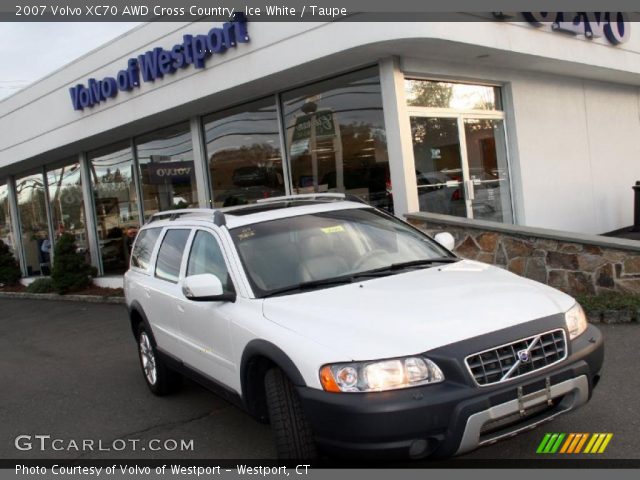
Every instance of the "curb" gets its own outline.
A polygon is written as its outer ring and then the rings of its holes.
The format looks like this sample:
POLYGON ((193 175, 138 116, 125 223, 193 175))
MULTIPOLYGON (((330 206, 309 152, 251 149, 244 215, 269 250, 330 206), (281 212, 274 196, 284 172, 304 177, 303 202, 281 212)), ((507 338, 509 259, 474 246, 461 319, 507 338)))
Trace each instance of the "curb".
POLYGON ((44 294, 40 294, 21 292, 0 292, 0 299, 4 298, 15 299, 55 300, 56 301, 70 301, 91 303, 114 304, 125 304, 125 300, 124 297, 107 297, 95 295, 61 295, 52 293, 44 294))

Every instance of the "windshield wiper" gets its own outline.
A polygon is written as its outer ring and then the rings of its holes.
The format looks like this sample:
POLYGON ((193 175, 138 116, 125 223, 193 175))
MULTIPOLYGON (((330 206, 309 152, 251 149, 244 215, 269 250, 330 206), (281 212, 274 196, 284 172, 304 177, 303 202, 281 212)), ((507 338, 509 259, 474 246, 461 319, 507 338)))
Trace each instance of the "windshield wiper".
POLYGON ((430 265, 438 263, 454 263, 460 261, 460 259, 455 257, 439 257, 437 258, 426 259, 397 263, 393 264, 388 267, 392 270, 400 270, 406 268, 417 266, 430 265))
POLYGON ((461 260, 455 257, 439 257, 437 258, 410 261, 392 264, 384 267, 333 278, 324 279, 304 282, 294 285, 273 290, 270 291, 260 298, 266 298, 292 292, 310 290, 321 287, 327 287, 353 283, 355 279, 362 278, 391 275, 394 272, 408 268, 430 265, 440 263, 453 263, 461 260))
POLYGON ((298 284, 269 291, 269 292, 260 298, 265 298, 289 292, 310 290, 319 287, 332 286, 353 283, 353 276, 351 276, 333 278, 303 282, 298 284))
POLYGON ((441 263, 454 263, 461 260, 459 258, 453 257, 437 257, 439 258, 423 259, 391 264, 391 265, 367 271, 357 273, 350 276, 353 278, 357 278, 388 275, 394 272, 405 269, 422 266, 426 266, 441 263))

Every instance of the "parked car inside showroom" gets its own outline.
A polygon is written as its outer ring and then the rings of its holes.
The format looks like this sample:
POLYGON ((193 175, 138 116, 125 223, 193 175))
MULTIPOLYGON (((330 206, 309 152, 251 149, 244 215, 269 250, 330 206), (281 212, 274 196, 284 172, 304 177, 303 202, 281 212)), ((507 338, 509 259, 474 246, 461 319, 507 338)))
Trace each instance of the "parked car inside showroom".
POLYGON ((433 238, 385 212, 339 194, 312 194, 266 199, 255 204, 219 209, 180 210, 156 214, 140 231, 133 249, 130 268, 125 277, 125 294, 145 381, 156 396, 176 391, 182 376, 189 376, 243 408, 261 422, 270 422, 279 458, 314 458, 320 453, 343 456, 366 455, 419 458, 452 456, 509 437, 585 405, 598 382, 604 354, 603 340, 598 328, 588 324, 579 303, 560 291, 493 266, 459 258, 452 253, 453 237, 444 233, 433 238))

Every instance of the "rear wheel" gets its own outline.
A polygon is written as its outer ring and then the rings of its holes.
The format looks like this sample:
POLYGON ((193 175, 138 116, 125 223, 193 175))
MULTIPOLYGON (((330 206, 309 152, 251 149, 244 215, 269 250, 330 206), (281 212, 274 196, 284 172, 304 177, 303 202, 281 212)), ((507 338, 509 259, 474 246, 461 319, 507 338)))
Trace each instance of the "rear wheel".
POLYGON ((152 337, 143 324, 140 324, 138 331, 138 344, 139 356, 143 375, 149 388, 155 395, 162 396, 174 392, 180 387, 182 378, 178 373, 170 369, 162 360, 159 356, 152 337))
POLYGON ((317 451, 311 428, 304 415, 299 397, 294 386, 281 369, 273 368, 265 374, 265 386, 267 407, 278 458, 285 459, 313 459, 317 457, 317 451))

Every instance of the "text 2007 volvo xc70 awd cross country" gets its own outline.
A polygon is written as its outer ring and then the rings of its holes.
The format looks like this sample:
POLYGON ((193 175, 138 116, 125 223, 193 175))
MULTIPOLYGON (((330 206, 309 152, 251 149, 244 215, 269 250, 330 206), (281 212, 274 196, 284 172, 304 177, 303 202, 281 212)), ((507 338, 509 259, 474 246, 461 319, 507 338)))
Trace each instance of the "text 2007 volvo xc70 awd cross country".
MULTIPOLYGON (((485 264, 459 259, 442 245, 406 223, 365 204, 337 195, 326 194, 276 198, 250 205, 217 210, 184 210, 156 214, 137 236, 125 282, 126 297, 145 380, 152 392, 160 396, 173 390, 185 374, 239 404, 258 419, 272 424, 278 455, 283 458, 309 458, 321 451, 342 455, 370 453, 418 458, 459 454, 524 430, 587 403, 598 380, 604 353, 601 332, 586 322, 584 313, 574 299, 550 287, 485 264)), ((451 249, 450 234, 435 237, 451 249)))

